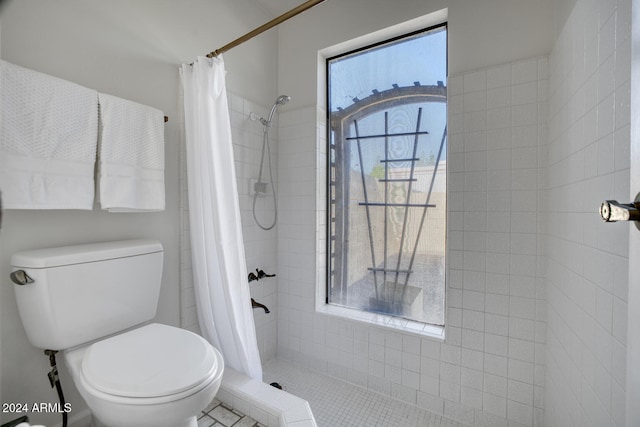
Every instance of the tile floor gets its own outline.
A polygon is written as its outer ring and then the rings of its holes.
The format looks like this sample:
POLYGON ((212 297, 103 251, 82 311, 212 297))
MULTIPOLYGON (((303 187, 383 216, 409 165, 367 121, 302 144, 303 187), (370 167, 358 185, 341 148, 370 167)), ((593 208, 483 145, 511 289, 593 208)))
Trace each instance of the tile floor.
POLYGON ((205 408, 198 419, 198 427, 267 427, 262 424, 221 402, 215 399, 207 408, 205 408))
POLYGON ((263 379, 265 383, 277 382, 288 392, 308 401, 314 415, 318 427, 339 427, 343 426, 356 427, 464 427, 464 425, 430 412, 348 383, 299 366, 280 359, 274 359, 266 364, 263 368, 263 379))

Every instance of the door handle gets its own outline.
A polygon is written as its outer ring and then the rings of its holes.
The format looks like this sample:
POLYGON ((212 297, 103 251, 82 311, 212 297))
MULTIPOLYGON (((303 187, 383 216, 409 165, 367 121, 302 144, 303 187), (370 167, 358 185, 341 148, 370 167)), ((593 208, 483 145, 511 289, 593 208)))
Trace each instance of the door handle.
POLYGON ((606 222, 629 221, 634 221, 637 228, 640 229, 640 192, 636 197, 635 201, 627 204, 619 202, 615 200, 607 200, 602 203, 599 210, 602 220, 606 222))

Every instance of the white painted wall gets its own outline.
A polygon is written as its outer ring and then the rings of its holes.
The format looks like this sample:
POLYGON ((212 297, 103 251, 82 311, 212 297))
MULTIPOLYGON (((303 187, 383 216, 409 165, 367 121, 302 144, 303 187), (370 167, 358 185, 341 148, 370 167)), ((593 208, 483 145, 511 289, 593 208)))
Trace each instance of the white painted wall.
POLYGON ((524 1, 494 0, 471 1, 465 0, 404 0, 391 2, 382 0, 350 0, 346 1, 327 1, 283 24, 279 32, 279 90, 290 94, 297 103, 290 103, 289 107, 315 105, 316 98, 317 51, 442 9, 447 8, 449 17, 449 76, 476 69, 547 54, 551 50, 554 28, 554 0, 524 1))
MULTIPOLYGON (((3 0, 0 10, 2 59, 104 92, 159 108, 170 118, 166 126, 166 211, 161 213, 133 214, 112 214, 99 211, 97 207, 92 211, 5 211, 0 238, 0 373, 1 377, 0 402, 57 402, 57 396, 49 387, 46 377, 48 362, 43 354, 28 343, 18 316, 13 289, 9 277, 11 254, 21 250, 86 242, 143 237, 160 239, 165 247, 165 266, 157 322, 180 325, 180 265, 179 119, 178 115, 179 87, 178 65, 213 50, 264 22, 271 17, 249 0, 189 0, 180 2, 169 0, 106 1, 94 0, 64 0, 53 2, 45 0, 3 0)), ((276 32, 270 32, 226 54, 229 90, 264 105, 270 105, 276 97, 276 32)), ((62 380, 74 413, 80 412, 85 406, 63 367, 62 380)), ((30 419, 39 424, 54 425, 60 421, 59 414, 33 414, 30 419)), ((0 424, 19 416, 1 413, 0 424)))

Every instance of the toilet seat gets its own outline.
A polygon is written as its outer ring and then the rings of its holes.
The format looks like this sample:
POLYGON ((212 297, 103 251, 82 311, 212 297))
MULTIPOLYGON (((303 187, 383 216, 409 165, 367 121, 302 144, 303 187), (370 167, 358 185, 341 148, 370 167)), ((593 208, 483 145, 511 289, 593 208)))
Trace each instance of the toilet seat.
POLYGON ((161 324, 150 324, 128 332, 97 342, 88 347, 82 358, 81 375, 84 383, 94 391, 121 398, 167 398, 172 396, 176 398, 204 387, 220 369, 219 360, 210 344, 200 336, 185 330, 161 324))

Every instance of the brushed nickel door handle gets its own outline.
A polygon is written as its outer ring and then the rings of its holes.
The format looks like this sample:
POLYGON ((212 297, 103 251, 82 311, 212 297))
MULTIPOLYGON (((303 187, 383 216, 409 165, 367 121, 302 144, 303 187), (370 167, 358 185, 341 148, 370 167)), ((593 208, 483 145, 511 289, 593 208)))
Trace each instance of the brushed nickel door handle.
POLYGON ((624 203, 620 203, 615 200, 609 200, 605 201, 601 204, 599 212, 602 220, 606 222, 629 221, 634 221, 637 228, 640 229, 640 192, 636 197, 634 202, 626 204, 624 203))

